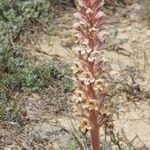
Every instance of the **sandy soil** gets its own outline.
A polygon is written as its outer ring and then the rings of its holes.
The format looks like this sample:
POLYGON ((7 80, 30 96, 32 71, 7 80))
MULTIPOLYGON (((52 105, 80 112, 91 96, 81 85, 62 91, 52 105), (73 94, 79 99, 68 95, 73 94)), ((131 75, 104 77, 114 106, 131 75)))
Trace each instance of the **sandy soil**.
MULTIPOLYGON (((142 20, 141 16, 141 6, 136 3, 128 7, 123 11, 119 9, 117 13, 108 19, 105 34, 107 44, 108 42, 108 47, 105 51, 105 57, 107 58, 110 65, 110 75, 114 70, 119 74, 119 78, 115 77, 118 81, 120 77, 125 75, 121 72, 129 68, 135 68, 136 74, 134 77, 136 83, 138 83, 142 91, 150 91, 150 83, 149 85, 150 77, 149 59, 150 57, 150 27, 147 23, 142 20)), ((145 144, 150 148, 150 118, 149 116, 150 112, 150 108, 149 99, 144 98, 140 101, 136 103, 136 107, 133 102, 128 102, 127 97, 124 93, 123 96, 116 99, 119 106, 119 118, 116 117, 115 124, 116 130, 120 132, 123 130, 128 140, 133 142, 131 144, 141 146, 145 144), (127 101, 124 105, 122 103, 127 101)), ((56 20, 57 27, 57 31, 50 37, 50 42, 48 43, 43 36, 39 44, 42 51, 49 55, 54 55, 64 62, 72 64, 73 57, 71 52, 74 48, 73 37, 73 33, 75 32, 72 27, 74 20, 72 14, 75 10, 71 10, 56 20)), ((128 79, 127 83, 131 84, 131 78, 126 76, 124 78, 128 79)))
MULTIPOLYGON (((105 57, 107 58, 110 65, 110 74, 114 75, 113 71, 118 74, 119 78, 113 77, 118 81, 121 75, 124 76, 122 72, 128 68, 135 68, 136 72, 135 78, 136 82, 140 85, 141 90, 150 92, 150 83, 149 85, 150 77, 149 59, 150 57, 150 26, 146 22, 142 20, 141 15, 141 6, 136 3, 123 10, 118 10, 118 12, 107 20, 105 35, 108 47, 105 51, 105 57)), ((122 105, 122 101, 127 101, 126 95, 118 98, 115 100, 119 101, 119 111, 120 115, 115 122, 116 127, 119 132, 123 129, 126 135, 128 140, 130 141, 136 138, 133 142, 134 146, 135 144, 141 145, 145 144, 150 147, 150 118, 148 114, 150 114, 150 109, 149 100, 145 99, 142 100, 135 105, 131 102, 128 102, 124 105, 122 105)), ((46 63, 51 58, 49 57, 54 56, 66 63, 72 64, 73 57, 72 52, 74 48, 73 36, 74 30, 72 27, 74 21, 73 14, 74 10, 73 9, 68 12, 64 13, 60 18, 57 18, 55 23, 57 30, 51 33, 50 37, 44 36, 40 37, 37 42, 41 52, 46 53, 42 57, 41 53, 38 58, 38 61, 42 61, 42 63, 46 63)), ((32 56, 36 56, 39 52, 31 51, 32 56)), ((127 75, 124 77, 129 80, 128 83, 131 84, 131 78, 127 75)))
MULTIPOLYGON (((146 146, 150 148, 150 95, 148 95, 150 92, 150 58, 150 27, 148 23, 141 18, 141 6, 136 3, 122 10, 118 10, 117 13, 108 18, 106 28, 105 35, 107 46, 106 50, 104 52, 106 59, 108 60, 107 65, 107 70, 114 82, 119 83, 119 84, 115 84, 114 92, 119 92, 111 99, 116 105, 114 117, 115 131, 120 133, 126 140, 128 142, 138 148, 146 146), (130 86, 132 89, 133 80, 130 79, 132 75, 137 85, 139 85, 140 89, 135 95, 132 91, 129 95, 128 91, 120 90, 120 81, 121 83, 127 86, 129 91, 130 86)), ((75 46, 73 36, 74 32, 73 25, 74 20, 73 15, 74 9, 70 9, 65 12, 61 17, 58 17, 54 23, 54 28, 51 29, 51 35, 41 35, 36 41, 37 43, 35 48, 31 50, 32 45, 27 45, 25 53, 30 59, 34 60, 36 64, 41 64, 47 63, 54 57, 60 60, 66 64, 72 64, 74 58, 73 51, 75 46)), ((64 128, 71 129, 70 120, 68 116, 63 116, 61 115, 55 116, 45 110, 45 106, 41 107, 40 97, 37 95, 32 95, 30 100, 31 103, 31 99, 34 101, 34 106, 27 106, 27 108, 34 107, 34 109, 30 112, 29 110, 30 117, 33 118, 34 122, 24 128, 29 131, 32 130, 30 135, 33 136, 34 135, 38 141, 40 136, 41 139, 52 139, 50 143, 45 142, 44 145, 40 140, 41 149, 45 146, 47 150, 57 149, 59 150, 62 145, 64 146, 71 138, 69 134, 62 130, 58 125, 64 126, 64 128), (60 140, 58 145, 58 140, 50 133, 56 133, 60 136, 60 140), (36 124, 35 118, 42 121, 36 124), (62 139, 64 136, 66 140, 62 139), (48 132, 51 135, 47 135, 48 132)), ((29 148, 32 142, 27 140, 26 142, 29 148)), ((7 150, 10 146, 6 147, 7 150)), ((26 138, 31 140, 32 138, 26 138)))

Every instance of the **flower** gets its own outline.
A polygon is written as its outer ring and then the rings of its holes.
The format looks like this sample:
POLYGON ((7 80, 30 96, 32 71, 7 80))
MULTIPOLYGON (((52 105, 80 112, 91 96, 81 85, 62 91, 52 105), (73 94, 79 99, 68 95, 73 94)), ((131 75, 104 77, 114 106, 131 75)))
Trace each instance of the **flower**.
POLYGON ((89 130, 91 130, 91 128, 89 124, 89 121, 87 119, 83 119, 81 122, 80 127, 79 125, 79 130, 83 133, 85 133, 89 130))
MULTIPOLYGON (((76 89, 74 93, 74 100, 77 106, 74 110, 79 116, 84 118, 81 123, 79 127, 80 131, 84 133, 90 130, 93 132, 94 131, 90 129, 97 129, 94 132, 98 133, 101 125, 98 121, 100 120, 102 124, 105 124, 107 120, 107 115, 101 115, 102 112, 105 112, 105 97, 106 93, 104 92, 107 85, 101 77, 100 75, 104 72, 103 67, 104 64, 102 58, 101 60, 102 55, 102 51, 100 51, 104 49, 104 44, 103 35, 101 32, 103 29, 102 25, 104 24, 105 20, 105 16, 101 9, 104 4, 104 0, 78 0, 78 12, 74 14, 77 21, 74 26, 77 32, 75 36, 76 38, 76 43, 80 44, 75 50, 78 60, 73 68, 74 77, 75 77, 74 81, 76 89)), ((93 137, 92 136, 93 140, 98 140, 99 136, 97 137, 93 137)), ((100 149, 98 145, 96 149, 100 149)))
POLYGON ((93 14, 95 12, 90 8, 89 7, 86 11, 86 14, 93 14))
POLYGON ((72 100, 75 100, 77 104, 79 104, 87 101, 87 99, 84 93, 80 90, 77 90, 73 93, 75 93, 72 98, 74 99, 72 100))
POLYGON ((83 106, 83 108, 85 108, 89 110, 90 111, 94 110, 98 110, 97 103, 97 101, 93 99, 87 101, 86 102, 83 106))
POLYGON ((108 87, 108 84, 102 79, 97 79, 96 81, 95 79, 94 85, 94 89, 98 94, 99 91, 103 91, 104 90, 108 87))

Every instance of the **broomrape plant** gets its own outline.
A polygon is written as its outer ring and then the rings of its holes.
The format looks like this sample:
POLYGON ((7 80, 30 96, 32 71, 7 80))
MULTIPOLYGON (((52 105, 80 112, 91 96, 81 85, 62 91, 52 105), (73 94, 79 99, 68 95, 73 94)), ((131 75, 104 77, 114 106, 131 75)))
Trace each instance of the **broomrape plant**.
POLYGON ((77 31, 76 38, 76 43, 80 46, 76 51, 76 55, 78 59, 75 63, 73 68, 74 72, 74 82, 76 90, 73 98, 76 102, 76 106, 74 110, 79 116, 84 118, 81 123, 79 127, 81 132, 85 133, 89 131, 91 135, 92 150, 100 150, 99 128, 103 125, 106 127, 110 127, 110 116, 106 109, 106 101, 105 101, 107 85, 102 78, 102 73, 104 72, 103 65, 103 61, 97 56, 100 56, 103 48, 104 42, 100 32, 103 30, 103 25, 105 21, 105 16, 102 10, 104 4, 104 0, 78 0, 77 3, 78 12, 75 14, 76 22, 74 25, 77 31))

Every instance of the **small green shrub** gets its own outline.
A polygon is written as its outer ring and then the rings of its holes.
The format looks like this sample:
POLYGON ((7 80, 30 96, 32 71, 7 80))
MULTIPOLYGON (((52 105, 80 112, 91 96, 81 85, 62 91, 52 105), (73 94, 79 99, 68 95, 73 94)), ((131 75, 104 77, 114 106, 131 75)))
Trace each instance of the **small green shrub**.
POLYGON ((13 94, 17 93, 22 94, 26 94, 34 92, 43 93, 47 93, 46 92, 50 85, 54 86, 53 84, 55 81, 60 83, 57 84, 58 88, 63 89, 62 91, 67 92, 71 91, 71 81, 61 79, 65 73, 62 73, 60 69, 53 64, 42 65, 40 66, 35 66, 29 63, 22 54, 22 49, 21 42, 19 42, 19 37, 24 36, 25 40, 27 37, 31 41, 35 40, 34 34, 34 30, 31 30, 32 27, 36 27, 41 29, 41 24, 43 29, 48 31, 48 26, 51 24, 52 16, 49 11, 49 7, 51 3, 49 0, 1 0, 0 3, 0 120, 13 120, 13 121, 17 120, 19 110, 21 109, 19 107, 13 98, 13 94))
POLYGON ((64 79, 62 82, 63 88, 65 93, 68 92, 72 91, 73 87, 72 81, 67 79, 64 79))
POLYGON ((77 149, 78 144, 77 143, 73 138, 68 144, 67 149, 68 150, 73 150, 77 149))
POLYGON ((2 51, 5 53, 1 53, 0 62, 1 65, 0 84, 4 86, 4 85, 8 87, 6 88, 17 89, 21 90, 24 88, 30 88, 33 90, 39 90, 40 88, 47 87, 49 82, 51 78, 55 79, 59 78, 58 77, 61 73, 54 65, 50 64, 35 67, 27 62, 19 53, 14 55, 14 54, 11 50, 9 51, 2 51))
POLYGON ((0 59, 0 64, 1 68, 0 69, 0 100, 1 98, 0 105, 0 120, 7 119, 13 120, 17 119, 18 114, 19 110, 15 103, 13 103, 12 98, 13 100, 11 93, 22 92, 20 93, 24 93, 31 92, 29 93, 36 92, 40 93, 50 86, 51 85, 56 81, 59 82, 59 83, 61 87, 59 88, 63 88, 64 92, 68 92, 71 91, 72 85, 71 81, 67 79, 62 79, 63 75, 58 67, 57 67, 52 64, 43 65, 39 66, 34 66, 27 62, 23 56, 19 53, 14 52, 10 50, 6 50, 8 51, 2 51, 0 59))
POLYGON ((10 0, 3 0, 1 1, 0 2, 0 50, 4 49, 6 47, 11 46, 16 47, 16 45, 15 41, 17 40, 18 36, 23 28, 29 23, 27 22, 31 22, 31 26, 33 24, 37 24, 39 23, 47 25, 50 24, 51 16, 52 16, 49 12, 49 2, 45 0, 32 1, 32 0, 25 1, 23 0, 18 0, 14 1, 10 0))
POLYGON ((150 1, 148 0, 144 0, 144 18, 148 20, 150 20, 150 1))

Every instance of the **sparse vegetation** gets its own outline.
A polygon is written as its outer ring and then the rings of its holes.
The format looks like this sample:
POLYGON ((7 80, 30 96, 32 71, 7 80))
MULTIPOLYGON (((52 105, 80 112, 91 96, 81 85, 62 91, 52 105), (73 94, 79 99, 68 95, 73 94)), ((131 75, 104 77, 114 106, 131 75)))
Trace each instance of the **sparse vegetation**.
POLYGON ((148 20, 150 20, 150 1, 148 0, 144 0, 144 9, 143 7, 144 11, 144 18, 148 20))
MULTIPOLYGON (((19 0, 15 1, 8 0, 4 0, 0 2, 0 42, 0 101, 0 119, 15 119, 19 110, 16 103, 12 100, 13 93, 30 91, 31 92, 40 92, 46 88, 51 84, 52 80, 60 79, 61 75, 61 71, 55 66, 51 63, 46 65, 37 66, 31 65, 21 52, 23 48, 18 43, 19 37, 22 32, 29 32, 28 36, 32 34, 28 28, 31 28, 32 24, 34 27, 35 25, 39 26, 39 24, 45 25, 44 28, 51 24, 50 23, 52 18, 49 12, 49 2, 45 0, 43 1, 23 1, 19 0), (29 22, 30 26, 28 27, 29 22)), ((60 81, 64 87, 64 92, 68 92, 71 88, 71 84, 69 80, 60 81)), ((35 38, 32 36, 30 36, 30 40, 33 40, 35 38)))
MULTIPOLYGON (((73 34, 75 30, 72 26, 75 21, 73 14, 76 8, 71 5, 72 0, 1 0, 0 3, 0 149, 28 149, 43 150, 47 149, 54 150, 83 150, 91 150, 91 140, 86 128, 91 129, 84 120, 79 132, 78 129, 80 117, 74 116, 72 107, 73 103, 71 96, 76 89, 72 81, 73 73, 70 68, 75 58, 71 50, 78 50, 77 46, 74 42, 73 34), (81 130, 86 132, 81 134, 81 130)), ((106 83, 107 91, 103 91, 106 95, 103 109, 102 114, 107 114, 104 110, 108 110, 108 115, 113 112, 114 116, 110 116, 111 125, 106 123, 100 131, 100 148, 103 150, 110 150, 115 149, 120 150, 139 149, 148 150, 150 147, 149 140, 149 116, 150 110, 149 106, 150 94, 149 74, 150 70, 149 60, 150 56, 149 49, 150 45, 149 36, 149 27, 147 23, 150 18, 149 12, 149 0, 138 1, 130 0, 105 0, 104 11, 107 15, 106 29, 102 35, 105 34, 104 54, 107 58, 97 56, 96 63, 102 58, 104 73, 97 77, 98 81, 102 76, 101 84, 96 85, 98 86, 106 83), (110 128, 105 127, 109 125, 110 128)), ((90 110, 96 109, 94 103, 87 103, 83 107, 90 110)), ((81 24, 87 25, 86 19, 81 20, 81 24)), ((99 13, 94 22, 103 14, 99 13)), ((104 24, 97 22, 95 26, 104 24)), ((96 32, 95 28, 89 31, 96 32)), ((79 105, 82 103, 79 97, 79 105)), ((92 11, 88 9, 87 14, 92 11)), ((84 114, 88 116, 87 110, 84 114)), ((92 39, 94 35, 90 34, 91 38, 92 39)), ((89 62, 93 60, 90 57, 89 62)), ((84 44, 88 44, 85 40, 84 44)))
MULTIPOLYGON (((5 115, 4 115, 9 103, 12 103, 12 94, 18 92, 28 92, 26 91, 35 92, 40 92, 44 91, 44 89, 48 88, 51 83, 53 83, 53 80, 59 80, 59 81, 64 89, 64 92, 68 92, 72 89, 71 83, 72 82, 67 79, 63 80, 61 79, 63 75, 61 72, 57 67, 52 64, 43 65, 35 67, 35 66, 28 63, 25 59, 18 51, 14 51, 10 50, 6 51, 2 50, 0 57, 0 72, 1 70, 0 77, 0 90, 1 88, 0 94, 1 104, 0 113, 0 117, 1 119, 7 116, 5 115)), ((13 112, 12 110, 11 112, 14 117, 14 111, 15 111, 16 112, 15 104, 11 104, 14 110, 13 112)))
POLYGON ((72 139, 68 145, 67 148, 67 150, 73 150, 77 149, 77 145, 78 145, 76 141, 73 139, 72 139))

